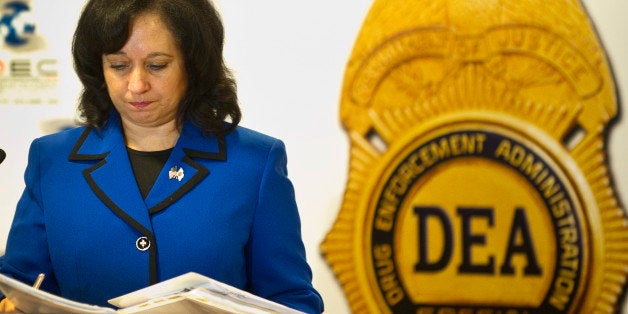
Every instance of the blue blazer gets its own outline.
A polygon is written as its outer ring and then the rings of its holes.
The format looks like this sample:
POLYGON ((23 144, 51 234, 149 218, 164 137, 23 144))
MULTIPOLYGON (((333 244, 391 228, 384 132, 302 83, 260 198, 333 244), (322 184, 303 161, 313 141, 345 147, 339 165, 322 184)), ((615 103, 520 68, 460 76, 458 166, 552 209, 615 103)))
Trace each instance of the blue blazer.
POLYGON ((130 164, 118 116, 114 115, 101 131, 81 127, 42 137, 32 141, 25 176, 26 188, 18 203, 0 272, 31 284, 40 272, 48 274, 41 288, 70 299, 105 306, 109 299, 191 271, 199 273, 285 305, 310 313, 320 313, 323 309, 322 299, 311 284, 312 274, 307 262, 300 232, 300 222, 293 187, 287 176, 285 147, 281 141, 242 127, 221 138, 202 136, 201 131, 190 122, 185 122, 179 139, 146 200, 142 198, 130 164), (170 178, 169 171, 175 166, 184 176, 170 178))

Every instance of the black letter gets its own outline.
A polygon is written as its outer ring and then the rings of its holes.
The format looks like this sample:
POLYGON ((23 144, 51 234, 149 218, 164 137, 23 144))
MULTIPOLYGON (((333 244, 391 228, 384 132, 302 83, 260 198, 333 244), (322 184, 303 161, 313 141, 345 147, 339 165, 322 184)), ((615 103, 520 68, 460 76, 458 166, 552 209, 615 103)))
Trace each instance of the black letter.
POLYGON ((471 219, 475 216, 488 218, 488 224, 491 228, 494 224, 493 209, 489 208, 468 208, 458 208, 457 213, 461 216, 462 222, 462 262, 458 268, 459 273, 471 273, 494 274, 494 257, 490 256, 486 264, 472 264, 471 249, 474 244, 486 244, 486 239, 485 235, 471 234, 471 219))
POLYGON ((415 271, 437 271, 445 268, 451 259, 453 243, 452 226, 447 214, 441 209, 436 207, 422 207, 416 206, 414 209, 418 217, 419 228, 418 232, 419 240, 419 260, 415 265, 415 271), (443 233, 444 245, 441 256, 439 259, 432 263, 428 262, 427 220, 428 216, 432 216, 440 221, 443 228, 443 233))
POLYGON ((514 269, 511 264, 511 260, 514 253, 523 253, 527 256, 528 263, 524 270, 524 274, 529 275, 541 275, 542 271, 537 262, 534 248, 529 230, 529 226, 525 212, 522 208, 517 208, 515 212, 515 217, 514 217, 509 240, 509 243, 504 263, 501 268, 501 274, 514 274, 514 269), (515 243, 516 239, 516 235, 519 230, 522 239, 522 243, 518 245, 515 243))

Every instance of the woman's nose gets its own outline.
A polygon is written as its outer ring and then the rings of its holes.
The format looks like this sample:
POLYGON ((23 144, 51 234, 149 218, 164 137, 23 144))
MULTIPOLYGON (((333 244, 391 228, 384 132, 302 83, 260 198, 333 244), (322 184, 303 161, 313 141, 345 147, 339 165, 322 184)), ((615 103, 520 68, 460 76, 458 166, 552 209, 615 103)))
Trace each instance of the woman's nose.
POLYGON ((147 75, 144 69, 138 67, 133 70, 130 75, 129 79, 128 88, 132 93, 139 94, 146 92, 150 89, 150 85, 147 79, 147 75))

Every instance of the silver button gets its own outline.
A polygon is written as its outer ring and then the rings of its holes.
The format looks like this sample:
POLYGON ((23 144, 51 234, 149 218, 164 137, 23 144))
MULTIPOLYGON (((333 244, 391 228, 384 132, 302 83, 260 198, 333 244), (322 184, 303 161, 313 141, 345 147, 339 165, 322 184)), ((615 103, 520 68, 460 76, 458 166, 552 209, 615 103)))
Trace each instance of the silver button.
POLYGON ((145 251, 149 249, 151 244, 147 237, 141 237, 136 240, 136 245, 137 249, 141 251, 145 251))

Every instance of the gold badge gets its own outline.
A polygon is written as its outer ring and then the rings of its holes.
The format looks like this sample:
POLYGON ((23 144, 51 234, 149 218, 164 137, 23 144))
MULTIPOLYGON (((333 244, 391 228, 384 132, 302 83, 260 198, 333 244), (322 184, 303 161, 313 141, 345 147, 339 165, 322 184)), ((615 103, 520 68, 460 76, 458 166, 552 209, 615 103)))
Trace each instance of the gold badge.
POLYGON ((583 7, 577 0, 534 1, 380 0, 374 2, 362 27, 346 69, 339 115, 351 142, 349 172, 342 206, 333 226, 320 247, 343 287, 353 313, 610 313, 618 311, 628 271, 628 221, 615 196, 606 157, 605 134, 617 110, 615 86, 606 58, 583 7))

